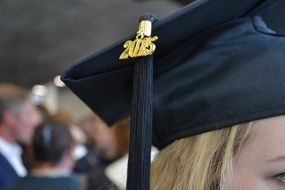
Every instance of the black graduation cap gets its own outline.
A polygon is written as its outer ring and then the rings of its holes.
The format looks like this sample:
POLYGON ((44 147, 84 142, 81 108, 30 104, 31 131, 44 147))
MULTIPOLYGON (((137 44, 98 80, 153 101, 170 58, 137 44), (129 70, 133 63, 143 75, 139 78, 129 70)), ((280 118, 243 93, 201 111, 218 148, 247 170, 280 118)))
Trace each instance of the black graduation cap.
MULTIPOLYGON (((154 23, 153 28, 153 34, 159 38, 156 44, 156 49, 153 56, 154 66, 154 85, 153 118, 153 128, 152 143, 159 148, 165 147, 176 139, 230 126, 244 122, 277 115, 285 114, 285 77, 284 73, 285 69, 285 37, 285 24, 281 23, 285 10, 285 0, 254 0, 250 1, 232 0, 197 0, 169 17, 154 23)), ((131 99, 139 99, 132 107, 132 111, 138 106, 137 102, 142 102, 137 96, 142 92, 152 92, 133 84, 134 63, 141 58, 130 59, 123 61, 119 60, 120 55, 123 51, 123 45, 127 39, 135 39, 133 36, 122 40, 79 61, 66 70, 62 77, 67 86, 93 110, 103 118, 107 123, 111 124, 130 115, 131 99), (132 97, 132 89, 138 94, 132 97)), ((136 169, 137 160, 143 154, 148 154, 149 148, 140 146, 131 148, 130 155, 136 155, 129 163, 129 167, 128 184, 128 189, 148 189, 148 171, 144 169, 149 167, 143 160, 136 169)), ((147 135, 139 136, 135 133, 148 133, 151 127, 146 131, 131 131, 131 136, 136 134, 136 144, 151 140, 145 139, 147 135)), ((144 119, 136 118, 136 121, 147 120, 153 113, 147 111, 144 119)), ((142 58, 152 63, 152 56, 142 58)), ((133 122, 137 129, 140 122, 133 122)), ((149 89, 153 84, 145 83, 149 89)), ((152 110, 151 104, 146 107, 152 110)), ((145 98, 151 101, 151 97, 145 98)), ((139 71, 135 76, 139 75, 139 71)))

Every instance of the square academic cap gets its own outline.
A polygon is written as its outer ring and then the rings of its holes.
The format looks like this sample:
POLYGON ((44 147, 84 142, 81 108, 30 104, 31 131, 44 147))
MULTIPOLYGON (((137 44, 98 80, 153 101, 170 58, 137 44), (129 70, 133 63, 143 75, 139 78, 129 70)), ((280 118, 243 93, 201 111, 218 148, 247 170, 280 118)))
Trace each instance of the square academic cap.
MULTIPOLYGON (((141 155, 149 155, 149 144, 132 148, 133 144, 143 144, 150 141, 149 136, 149 131, 153 131, 152 143, 160 149, 177 139, 253 120, 279 115, 285 113, 285 74, 285 52, 285 24, 281 22, 281 18, 285 18, 285 0, 254 0, 250 1, 230 0, 197 0, 169 17, 155 23, 153 27, 153 34, 159 38, 156 44, 156 49, 153 55, 154 69, 154 85, 153 108, 151 104, 142 104, 141 108, 145 106, 153 110, 153 119, 147 125, 153 123, 153 130, 149 129, 137 130, 131 129, 131 137, 136 135, 136 141, 131 144, 130 156, 135 155, 129 162, 128 189, 148 189, 149 166, 143 158, 140 162, 141 155), (147 133, 148 135, 137 136, 147 133)), ((132 89, 139 95, 146 92, 145 87, 137 87, 137 83, 133 85, 133 78, 134 62, 141 58, 118 60, 123 50, 124 39, 79 61, 66 70, 62 77, 67 86, 93 110, 97 113, 107 122, 111 124, 129 115, 131 104, 131 99, 142 99, 132 96, 132 89)), ((139 121, 147 120, 152 114, 151 110, 146 112, 145 118, 135 118, 139 121)), ((136 129, 141 127, 139 123, 133 122, 136 129)), ((148 55, 142 59, 152 62, 148 55)), ((132 109, 139 107, 137 103, 133 103, 132 109)), ((152 84, 146 83, 147 89, 151 88, 152 84)), ((152 102, 152 98, 147 96, 147 100, 152 102)), ((134 36, 127 39, 134 39, 134 36)), ((137 113, 132 115, 137 117, 137 113)), ((139 75, 139 71, 135 76, 139 75)))

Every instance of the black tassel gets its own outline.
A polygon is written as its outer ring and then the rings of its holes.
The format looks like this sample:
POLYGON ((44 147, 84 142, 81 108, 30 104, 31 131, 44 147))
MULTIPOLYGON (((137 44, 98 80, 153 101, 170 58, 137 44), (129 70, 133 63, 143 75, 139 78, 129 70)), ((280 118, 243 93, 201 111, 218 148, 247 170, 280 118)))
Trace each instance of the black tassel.
MULTIPOLYGON (((150 168, 151 162, 150 157, 152 141, 152 134, 153 100, 153 55, 148 56, 136 58, 134 67, 133 88, 133 92, 131 110, 131 118, 130 141, 127 182, 127 190, 150 190, 150 168)), ((153 22, 156 18, 152 15, 142 16, 140 20, 148 20, 153 22)))

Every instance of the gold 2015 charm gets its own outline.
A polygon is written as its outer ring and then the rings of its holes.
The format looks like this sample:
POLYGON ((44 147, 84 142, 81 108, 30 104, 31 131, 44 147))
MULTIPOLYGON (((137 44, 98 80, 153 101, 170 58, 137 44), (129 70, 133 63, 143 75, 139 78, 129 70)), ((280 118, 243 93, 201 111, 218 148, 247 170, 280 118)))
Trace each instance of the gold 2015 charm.
POLYGON ((154 36, 156 37, 148 37, 141 39, 136 39, 133 41, 129 40, 124 43, 124 47, 125 49, 120 56, 120 59, 126 59, 130 57, 137 57, 150 55, 154 52, 156 47, 154 43, 152 43, 158 39, 158 37, 154 36))
POLYGON ((153 54, 153 51, 154 53, 156 47, 154 43, 158 38, 157 36, 151 37, 150 38, 151 32, 151 22, 146 20, 142 21, 141 21, 139 26, 139 30, 137 33, 136 39, 132 41, 133 40, 129 40, 124 43, 124 47, 125 49, 121 54, 119 58, 120 59, 128 59, 130 56, 131 58, 145 56, 153 54))

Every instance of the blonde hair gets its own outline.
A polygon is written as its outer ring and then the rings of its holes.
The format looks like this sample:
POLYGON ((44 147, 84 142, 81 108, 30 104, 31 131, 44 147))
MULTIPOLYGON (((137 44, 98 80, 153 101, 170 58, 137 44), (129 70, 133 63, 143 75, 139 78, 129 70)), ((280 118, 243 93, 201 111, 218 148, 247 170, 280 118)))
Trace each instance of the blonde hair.
POLYGON ((227 190, 233 188, 234 180, 233 166, 236 153, 241 144, 243 144, 249 135, 251 123, 242 124, 231 127, 213 131, 181 139, 174 142, 161 151, 152 164, 151 173, 151 189, 154 190, 211 190, 227 190))

